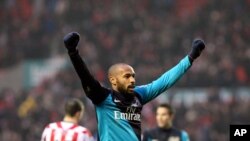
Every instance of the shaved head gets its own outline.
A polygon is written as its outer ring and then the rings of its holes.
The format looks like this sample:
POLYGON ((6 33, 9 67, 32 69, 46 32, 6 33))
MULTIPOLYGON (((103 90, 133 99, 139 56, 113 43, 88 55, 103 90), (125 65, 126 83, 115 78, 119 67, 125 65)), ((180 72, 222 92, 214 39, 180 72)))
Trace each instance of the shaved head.
POLYGON ((113 65, 109 68, 108 73, 109 78, 111 76, 115 76, 120 73, 123 69, 130 68, 134 69, 129 65, 124 63, 118 63, 113 65))
POLYGON ((109 80, 112 86, 112 89, 118 91, 118 92, 127 93, 133 93, 133 89, 135 86, 135 74, 134 70, 130 65, 123 63, 118 63, 113 65, 109 68, 108 73, 109 80))

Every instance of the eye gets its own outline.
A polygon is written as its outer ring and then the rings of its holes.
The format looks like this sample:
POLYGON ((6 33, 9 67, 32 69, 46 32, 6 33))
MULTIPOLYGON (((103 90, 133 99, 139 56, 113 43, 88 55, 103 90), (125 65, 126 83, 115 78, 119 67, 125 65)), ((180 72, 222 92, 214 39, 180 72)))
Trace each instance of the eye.
POLYGON ((130 74, 126 74, 125 73, 124 78, 128 79, 131 75, 130 74))
POLYGON ((125 78, 129 78, 131 76, 129 75, 125 75, 125 78))
POLYGON ((131 77, 135 78, 135 74, 126 74, 125 73, 124 78, 129 79, 131 77))

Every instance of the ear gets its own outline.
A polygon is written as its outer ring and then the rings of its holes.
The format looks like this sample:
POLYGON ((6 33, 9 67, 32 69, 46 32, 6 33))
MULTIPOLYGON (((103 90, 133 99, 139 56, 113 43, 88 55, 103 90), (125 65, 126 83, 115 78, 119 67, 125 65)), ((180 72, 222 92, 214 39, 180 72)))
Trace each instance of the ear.
POLYGON ((76 116, 79 121, 81 117, 81 112, 79 111, 80 112, 76 112, 75 116, 75 118, 76 116))
POLYGON ((80 112, 76 112, 75 115, 77 117, 81 116, 80 115, 80 112))
POLYGON ((116 83, 116 78, 113 76, 109 76, 109 80, 112 86, 113 84, 115 87, 116 83))

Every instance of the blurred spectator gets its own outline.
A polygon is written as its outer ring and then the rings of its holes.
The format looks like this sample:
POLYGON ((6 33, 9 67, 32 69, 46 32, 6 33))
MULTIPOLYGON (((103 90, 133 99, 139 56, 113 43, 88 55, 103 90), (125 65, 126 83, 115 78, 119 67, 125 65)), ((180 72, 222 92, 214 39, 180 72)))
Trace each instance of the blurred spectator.
MULTIPOLYGON (((43 59, 58 54, 66 53, 62 46, 62 36, 66 33, 73 30, 77 31, 85 36, 82 42, 82 53, 91 65, 98 66, 99 72, 105 72, 110 64, 117 62, 125 62, 133 65, 141 75, 138 75, 139 83, 144 83, 155 77, 175 63, 186 54, 189 49, 192 40, 196 37, 202 37, 206 42, 208 47, 202 61, 197 62, 185 79, 179 83, 179 86, 209 86, 213 85, 226 86, 240 86, 249 84, 250 66, 247 60, 250 58, 250 50, 247 46, 249 43, 250 32, 249 19, 246 13, 250 13, 249 5, 249 1, 229 1, 223 0, 219 2, 215 1, 199 0, 185 1, 175 0, 140 0, 136 1, 130 0, 125 1, 107 0, 97 0, 93 1, 89 0, 77 0, 73 2, 66 0, 49 0, 41 1, 37 0, 33 1, 29 0, 3 0, 1 3, 0 18, 1 22, 0 37, 0 68, 6 68, 28 59, 43 59), (101 55, 105 53, 105 57, 101 55), (201 74, 203 78, 200 79, 201 74)), ((108 80, 103 80, 106 84, 108 80)))
MULTIPOLYGON (((97 131, 94 108, 92 103, 85 96, 76 76, 70 77, 74 73, 73 68, 69 70, 63 70, 54 77, 43 81, 40 85, 27 91, 14 92, 10 89, 2 90, 0 96, 0 140, 20 140, 31 141, 40 139, 40 135, 44 127, 49 122, 59 121, 63 114, 63 102, 69 98, 74 97, 82 99, 86 107, 86 114, 80 124, 85 126, 91 130, 96 135, 97 131)), ((203 89, 202 91, 207 96, 201 101, 197 98, 190 104, 185 104, 185 102, 189 100, 178 96, 174 90, 178 90, 178 88, 173 88, 168 95, 164 94, 159 98, 146 105, 142 113, 143 120, 142 122, 143 130, 154 127, 156 123, 155 122, 154 115, 155 107, 167 96, 169 102, 176 108, 176 114, 174 122, 176 127, 185 129, 189 134, 192 141, 224 141, 228 140, 229 125, 232 124, 249 123, 250 115, 248 111, 250 104, 250 95, 243 95, 237 92, 231 91, 229 95, 223 95, 223 89, 212 87, 203 89), (174 99, 181 100, 182 98, 182 103, 175 102, 174 99)), ((182 96, 187 95, 184 88, 182 96)), ((249 88, 246 93, 250 91, 249 88)), ((194 96, 198 94, 194 93, 194 96)), ((189 99, 192 99, 191 95, 189 99)))

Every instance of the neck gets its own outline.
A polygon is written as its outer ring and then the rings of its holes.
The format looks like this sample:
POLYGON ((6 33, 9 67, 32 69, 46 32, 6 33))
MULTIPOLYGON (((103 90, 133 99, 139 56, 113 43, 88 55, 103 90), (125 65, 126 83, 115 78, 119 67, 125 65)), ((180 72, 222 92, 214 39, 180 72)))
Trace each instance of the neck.
POLYGON ((76 124, 78 123, 78 119, 77 121, 76 117, 71 117, 66 115, 63 120, 64 122, 68 122, 76 124))
POLYGON ((135 95, 134 94, 126 93, 121 92, 115 89, 113 89, 114 93, 113 94, 119 99, 126 101, 132 101, 134 99, 135 95))

